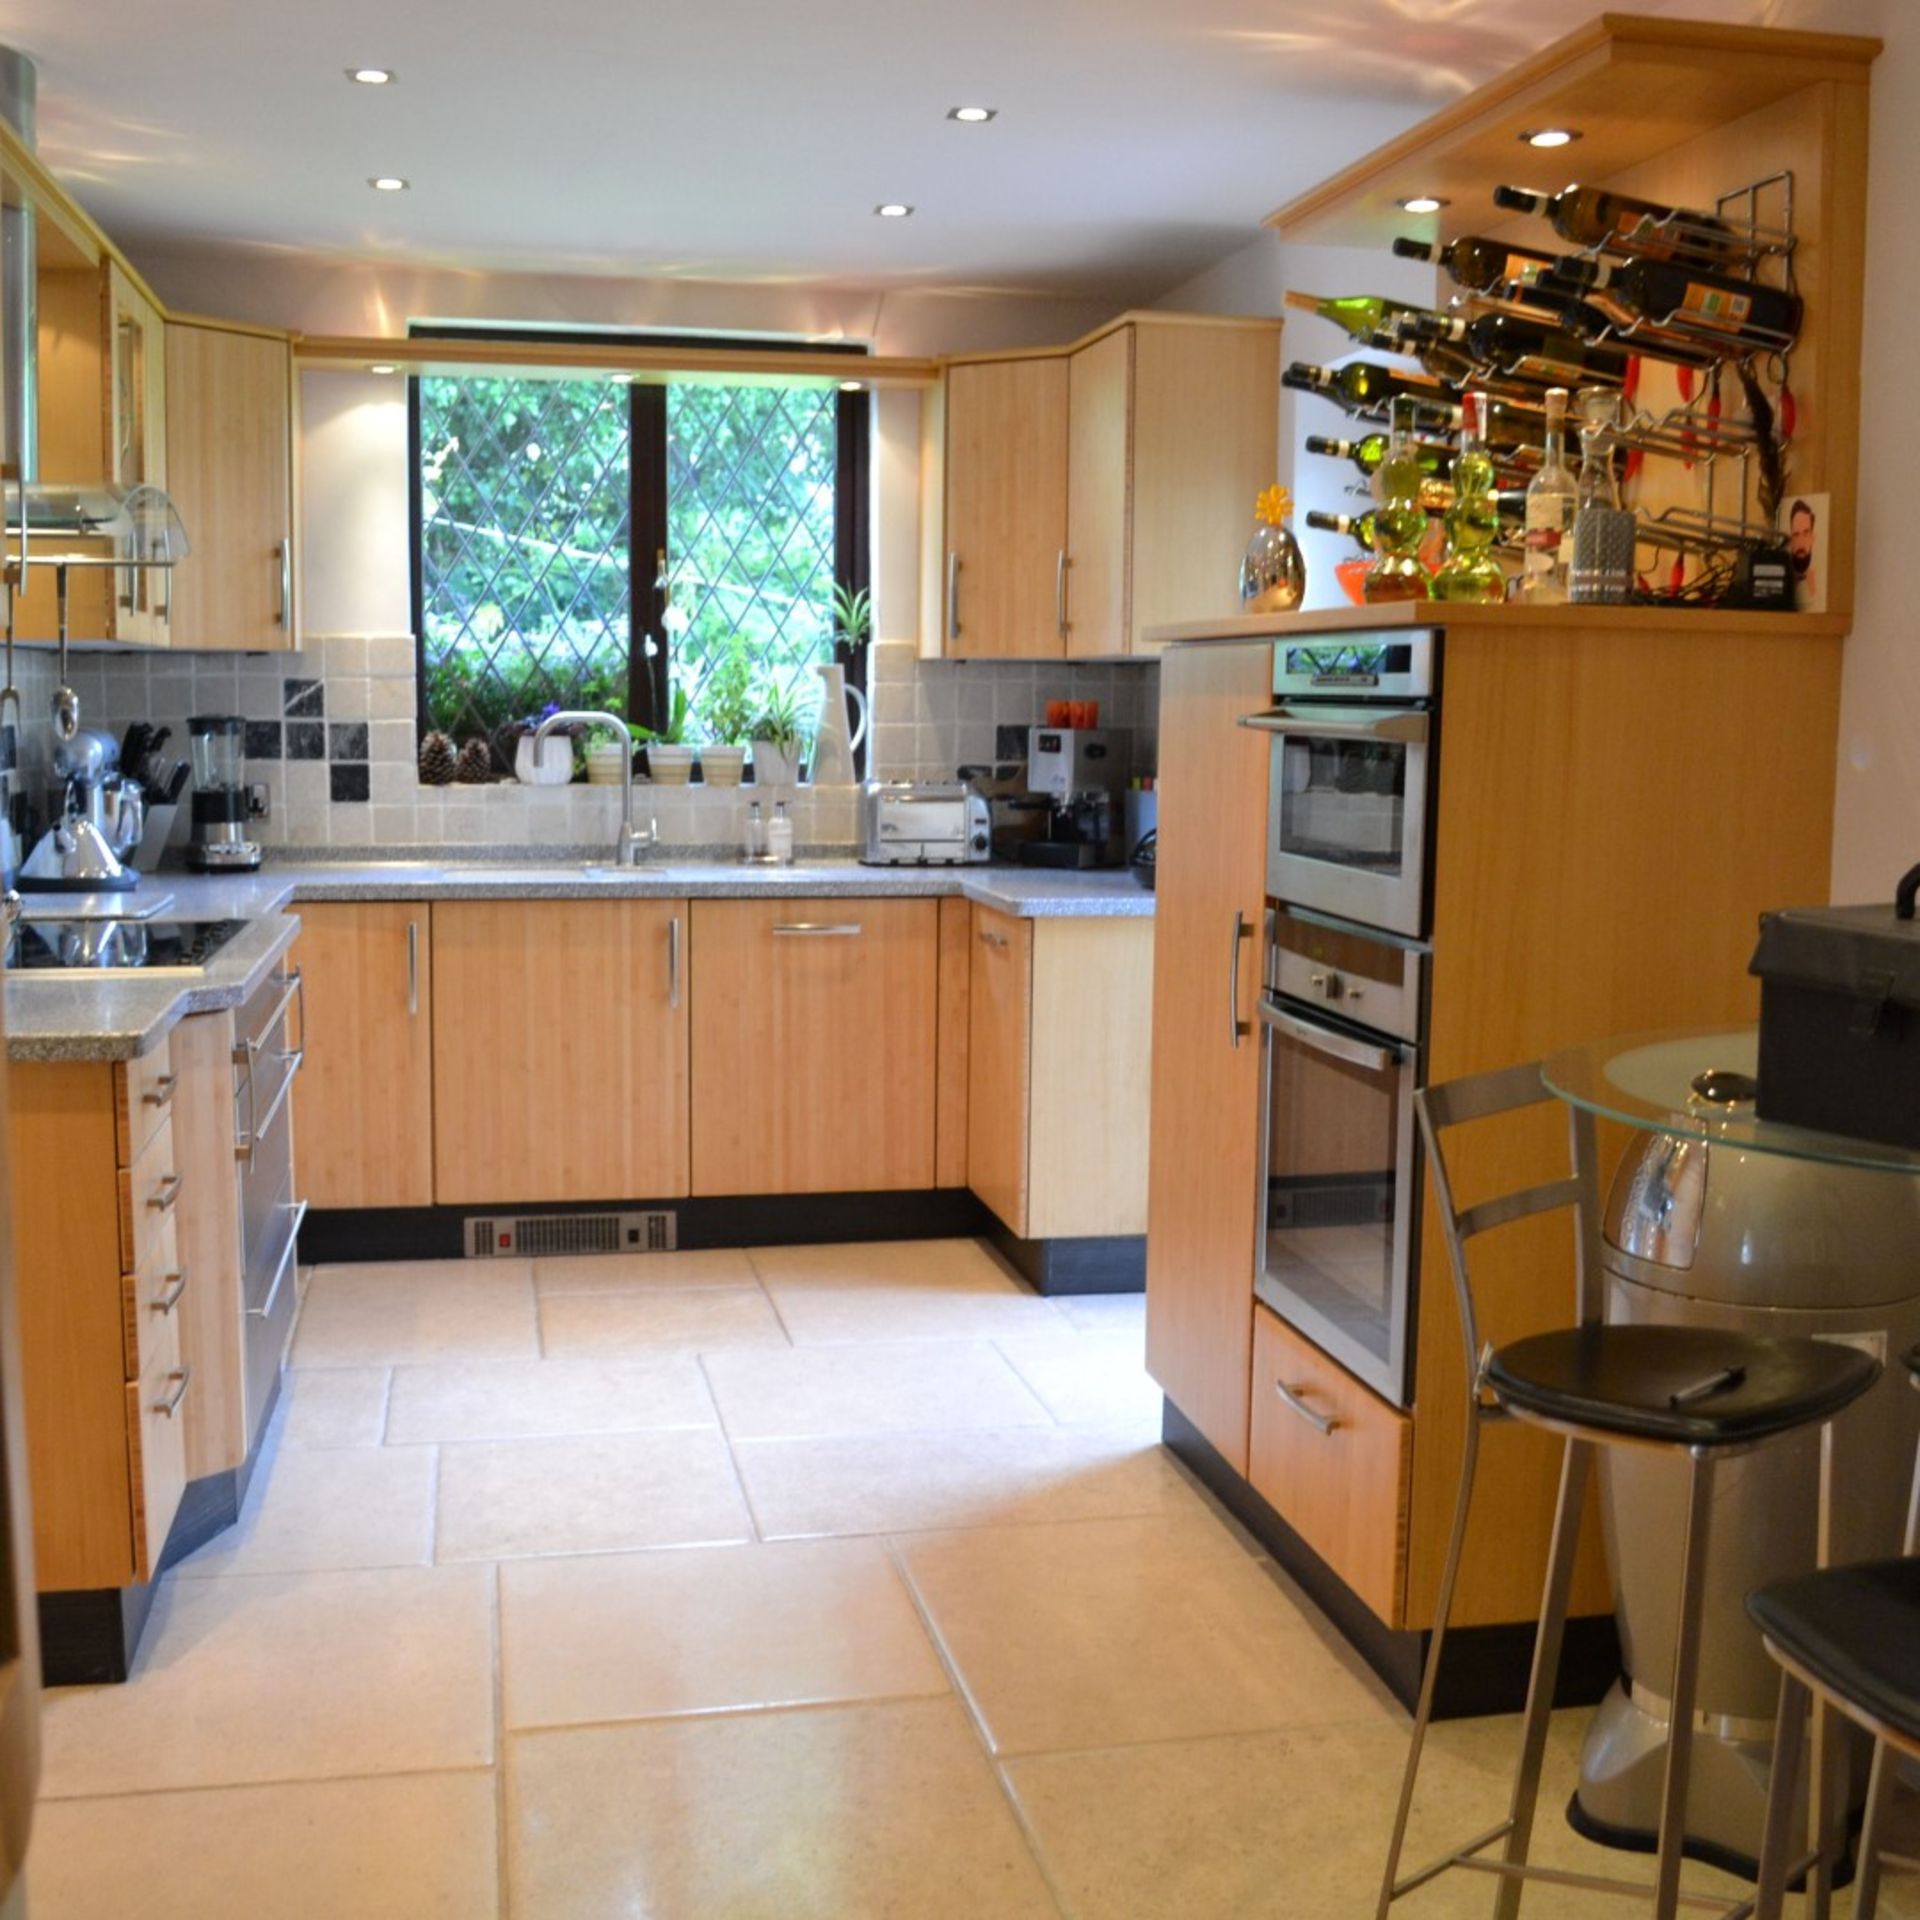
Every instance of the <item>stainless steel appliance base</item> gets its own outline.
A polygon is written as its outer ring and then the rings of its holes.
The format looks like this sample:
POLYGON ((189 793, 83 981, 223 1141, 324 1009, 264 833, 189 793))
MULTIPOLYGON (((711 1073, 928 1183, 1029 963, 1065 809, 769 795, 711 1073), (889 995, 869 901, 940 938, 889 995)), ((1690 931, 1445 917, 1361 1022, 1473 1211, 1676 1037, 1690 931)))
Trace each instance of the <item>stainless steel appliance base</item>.
POLYGON ((197 871, 255 870, 262 865, 262 849, 257 843, 243 841, 231 843, 190 843, 187 850, 187 861, 190 868, 197 871))

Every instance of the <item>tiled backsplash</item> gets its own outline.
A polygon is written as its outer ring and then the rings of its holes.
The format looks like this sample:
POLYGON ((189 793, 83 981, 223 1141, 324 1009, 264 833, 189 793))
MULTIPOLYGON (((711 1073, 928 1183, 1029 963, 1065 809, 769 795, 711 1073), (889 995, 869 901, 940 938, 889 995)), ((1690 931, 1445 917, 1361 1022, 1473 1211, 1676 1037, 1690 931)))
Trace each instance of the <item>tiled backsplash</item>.
MULTIPOLYGON (((425 786, 418 780, 414 648, 410 636, 311 636, 298 655, 117 651, 75 652, 72 672, 86 721, 120 733, 136 718, 174 729, 166 751, 185 755, 188 715, 238 712, 246 722, 247 778, 267 788, 270 814, 256 829, 264 843, 300 846, 587 845, 611 840, 620 807, 618 788, 532 788, 515 784, 425 786)), ((997 749, 1013 745, 1053 699, 1099 700, 1104 725, 1131 733, 1135 772, 1152 769, 1157 672, 1151 665, 1058 667, 920 661, 911 645, 888 643, 873 649, 874 771, 887 778, 952 778, 959 765, 1013 757, 997 749)), ((635 798, 640 817, 657 817, 663 841, 678 846, 738 845, 752 789, 645 786, 635 798)), ((791 796, 797 841, 806 846, 845 846, 857 837, 857 813, 850 798, 802 788, 791 796)), ((21 761, 34 781, 46 778, 45 716, 53 678, 50 655, 23 652, 20 677, 28 723, 21 737, 21 761)), ((186 837, 184 806, 175 837, 186 837)))

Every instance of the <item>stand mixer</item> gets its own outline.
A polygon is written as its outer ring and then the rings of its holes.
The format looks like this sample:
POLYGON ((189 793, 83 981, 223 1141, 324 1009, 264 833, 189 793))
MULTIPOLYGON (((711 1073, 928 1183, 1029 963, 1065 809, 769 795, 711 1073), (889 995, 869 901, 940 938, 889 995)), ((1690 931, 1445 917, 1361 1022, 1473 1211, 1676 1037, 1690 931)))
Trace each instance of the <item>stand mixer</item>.
POLYGON ((56 744, 53 770, 66 783, 60 818, 42 837, 22 867, 17 882, 20 891, 85 892, 131 890, 140 878, 122 859, 139 844, 145 824, 144 796, 139 783, 118 772, 119 746, 109 733, 84 727, 56 744))

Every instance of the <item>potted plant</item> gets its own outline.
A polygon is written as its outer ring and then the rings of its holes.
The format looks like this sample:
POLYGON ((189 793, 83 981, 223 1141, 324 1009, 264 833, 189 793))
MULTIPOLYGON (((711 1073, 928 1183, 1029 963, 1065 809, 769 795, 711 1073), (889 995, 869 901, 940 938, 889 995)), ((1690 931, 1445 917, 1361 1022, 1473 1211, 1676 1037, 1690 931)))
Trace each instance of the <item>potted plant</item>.
POLYGON ((754 716, 751 660, 744 642, 736 635, 723 658, 710 672, 701 696, 700 717, 705 743, 700 754, 704 779, 713 786, 738 786, 744 774, 747 745, 752 735, 754 716))
POLYGON ((618 733, 602 724, 587 728, 584 755, 588 785, 622 785, 626 778, 625 762, 630 761, 634 748, 635 729, 625 729, 618 733))
POLYGON ((800 782, 805 736, 798 700, 792 688, 776 680, 771 682, 751 726, 753 762, 756 782, 762 786, 795 786, 800 782))
POLYGON ((690 718, 689 700, 684 686, 676 685, 672 690, 668 722, 662 729, 635 728, 635 735, 646 747, 650 776, 656 783, 682 785, 690 782, 696 752, 687 740, 690 718))
POLYGON ((851 591, 842 583, 836 583, 832 591, 831 604, 836 659, 844 666, 853 664, 858 651, 870 640, 872 621, 872 601, 868 589, 851 591))
POLYGON ((526 785, 568 784, 576 774, 574 756, 583 728, 572 722, 551 734, 535 749, 534 736, 543 721, 561 710, 556 702, 548 702, 541 712, 512 720, 501 730, 501 741, 513 743, 506 751, 517 780, 526 785))

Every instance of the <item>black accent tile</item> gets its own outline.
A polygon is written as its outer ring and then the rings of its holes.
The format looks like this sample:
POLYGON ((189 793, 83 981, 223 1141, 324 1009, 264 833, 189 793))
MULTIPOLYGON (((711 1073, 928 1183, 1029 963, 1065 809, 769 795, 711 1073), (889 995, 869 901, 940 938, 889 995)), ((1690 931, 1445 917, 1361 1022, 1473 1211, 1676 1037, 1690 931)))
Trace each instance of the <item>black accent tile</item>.
POLYGON ((288 678, 284 683, 285 713, 289 716, 317 719, 323 717, 325 712, 324 683, 317 680, 288 678))
POLYGON ((366 761, 369 757, 369 728, 367 722, 334 722, 329 724, 329 759, 335 762, 350 761, 366 761))
POLYGON ((289 760, 321 761, 326 757, 326 728, 322 722, 290 721, 285 725, 285 757, 289 760))
POLYGON ((370 768, 364 764, 335 764, 330 767, 330 797, 335 802, 367 802, 370 798, 370 768))
POLYGON ((282 758, 283 748, 282 724, 277 721, 261 721, 249 720, 245 722, 244 751, 246 759, 276 760, 282 758))
POLYGON ((1029 729, 1020 725, 998 724, 995 730, 995 760, 1000 761, 1015 761, 1027 758, 1029 742, 1029 729))

